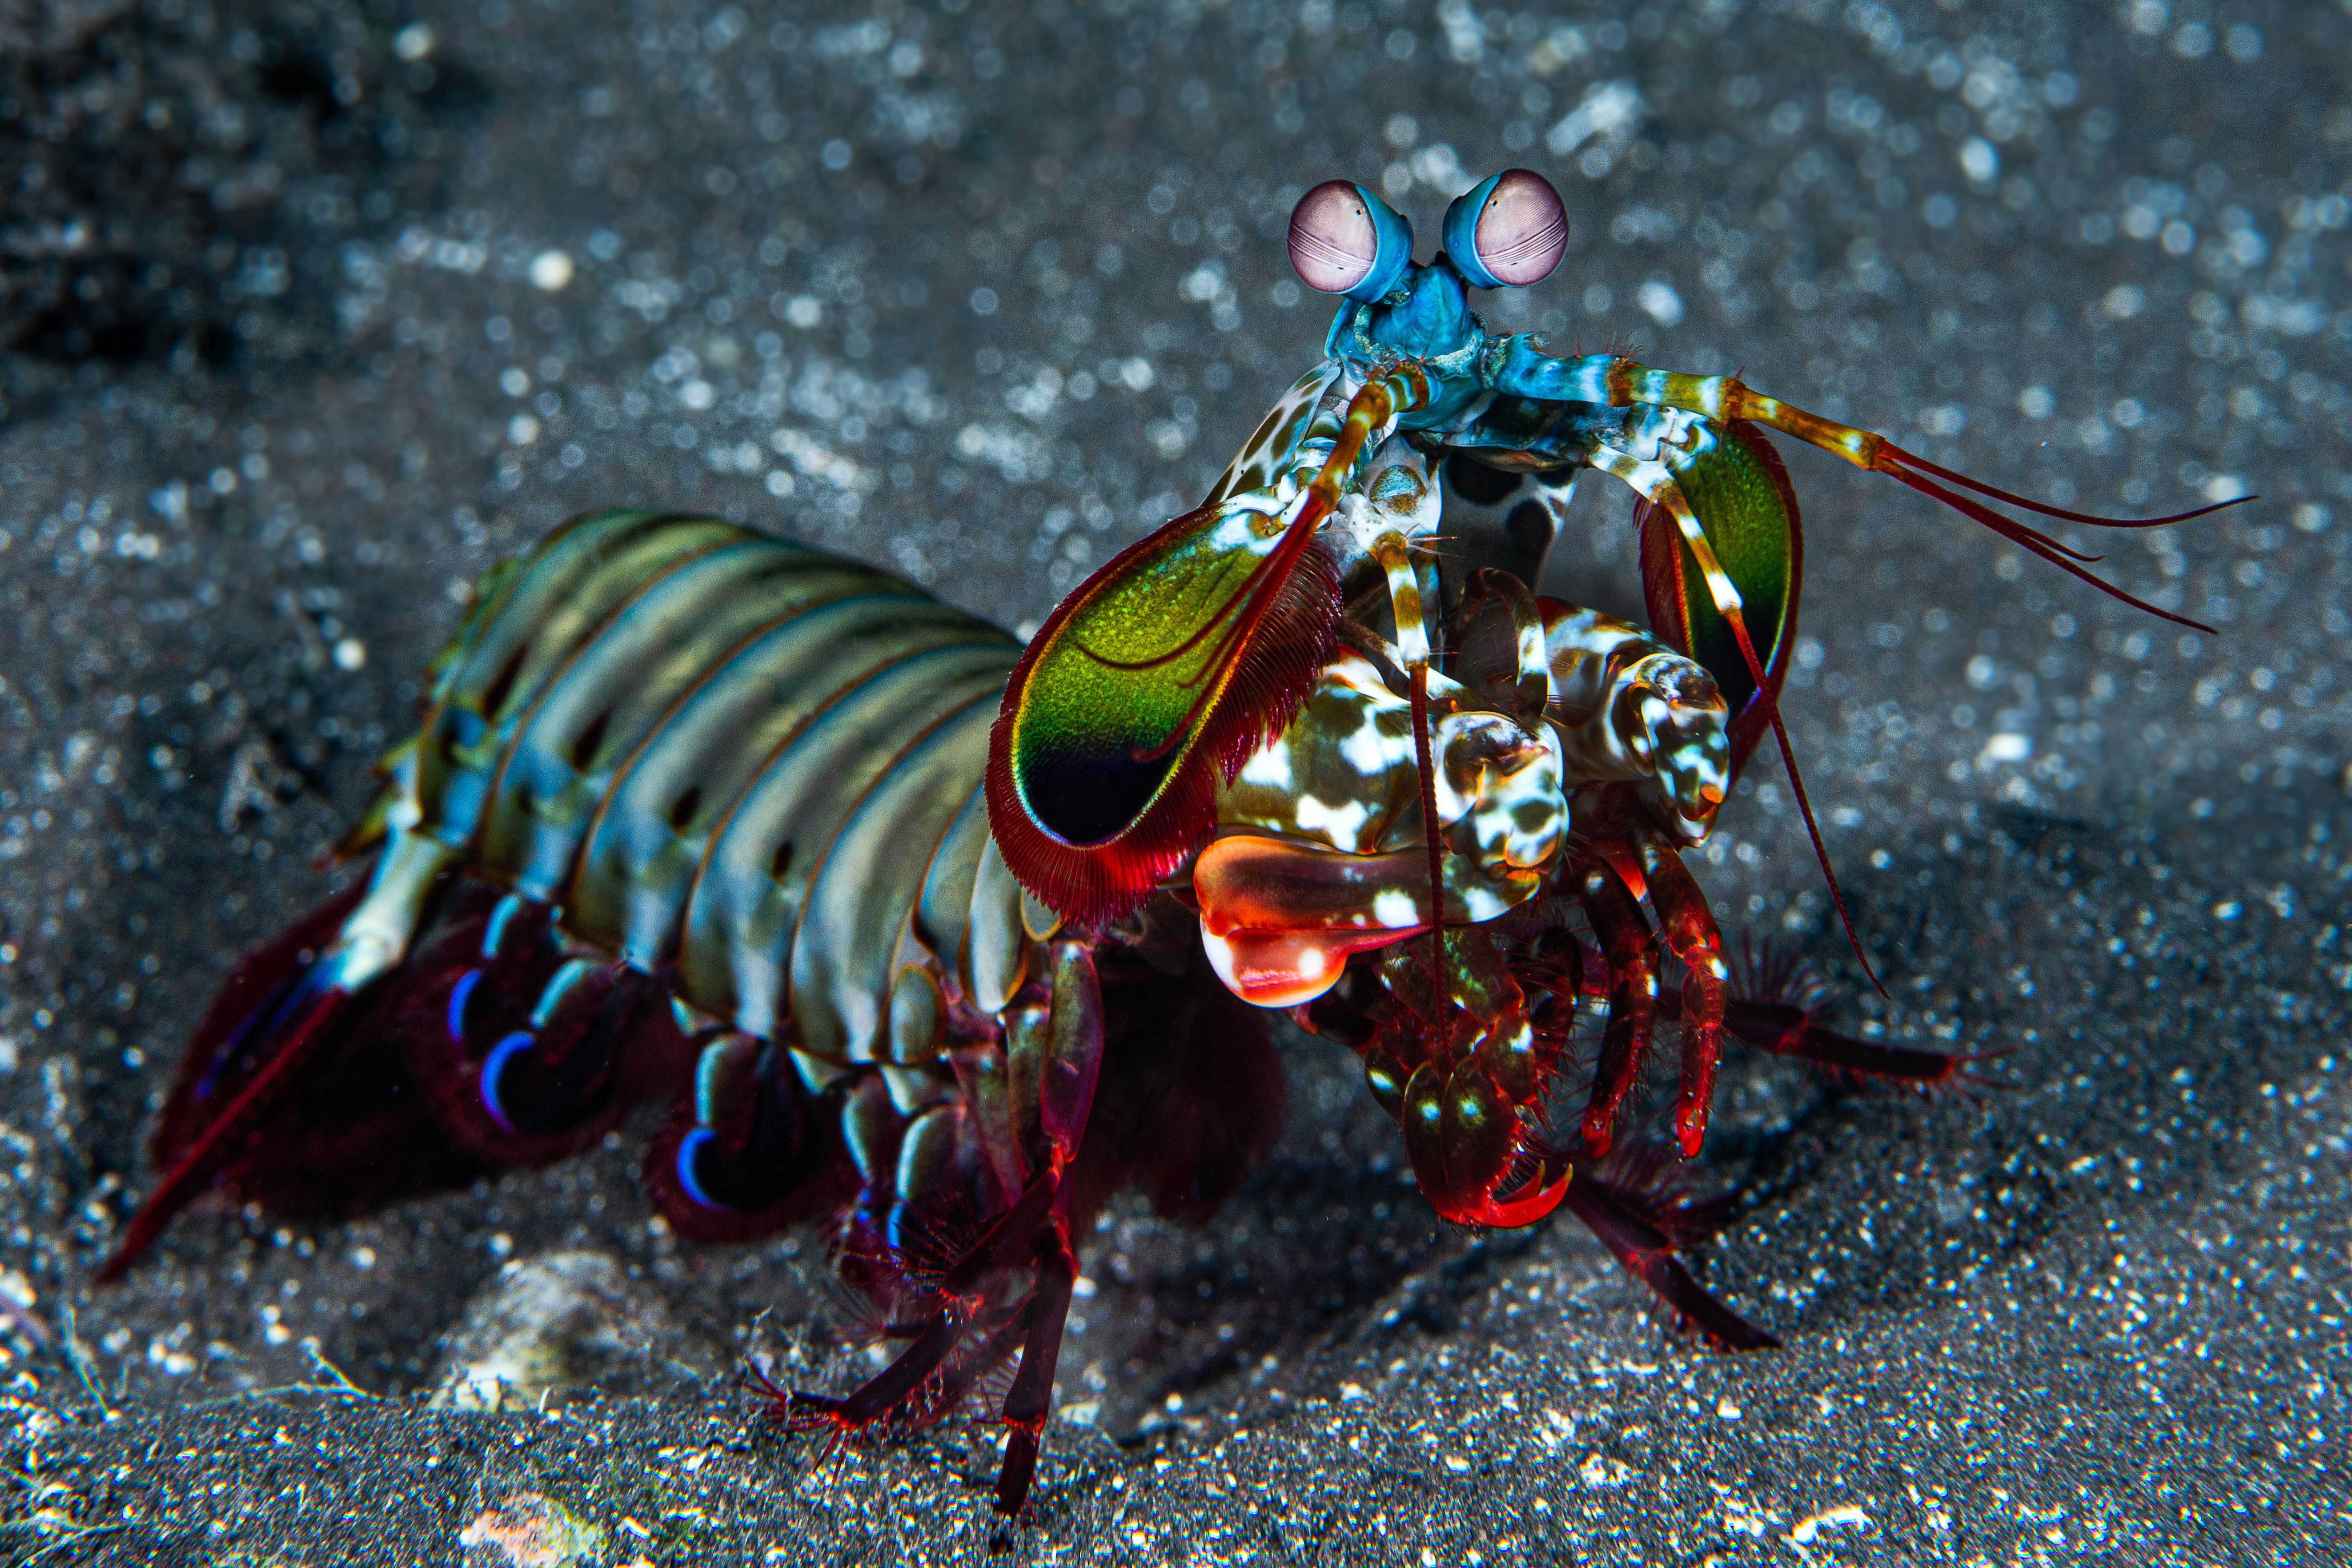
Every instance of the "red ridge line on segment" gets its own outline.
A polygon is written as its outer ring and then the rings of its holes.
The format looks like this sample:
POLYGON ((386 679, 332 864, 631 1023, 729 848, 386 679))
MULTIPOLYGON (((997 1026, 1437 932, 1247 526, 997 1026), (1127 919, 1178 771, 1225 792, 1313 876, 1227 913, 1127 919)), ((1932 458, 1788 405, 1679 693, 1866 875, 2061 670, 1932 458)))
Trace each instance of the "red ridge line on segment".
POLYGON ((1228 616, 1236 602, 1249 593, 1262 565, 1255 569, 1230 594, 1212 615, 1204 618, 1201 626, 1177 645, 1164 652, 1136 660, 1122 660, 1099 652, 1074 635, 1071 640, 1078 651, 1090 660, 1108 668, 1128 670, 1149 669, 1177 659, 1217 627, 1228 616))
MULTIPOLYGON (((1304 553, 1320 522, 1336 510, 1336 502, 1325 495, 1318 477, 1276 548, 1202 626, 1175 647, 1144 660, 1130 662, 1109 659, 1074 637, 1073 643, 1084 656, 1111 668, 1147 669, 1178 658, 1225 621, 1235 601, 1247 595, 1247 601, 1220 638, 1207 668, 1196 679, 1203 689, 1168 739, 1154 747, 1133 753, 1137 761, 1153 761, 1181 745, 1197 726, 1204 708, 1224 689, 1236 648, 1245 644, 1263 622, 1277 593, 1304 553)), ((1355 451, 1360 454, 1374 421, 1364 417, 1352 405, 1331 457, 1336 459, 1351 429, 1356 434, 1355 451)), ((1393 393, 1387 393, 1390 408, 1385 417, 1393 417, 1404 406, 1393 393)))
POLYGON ((1137 761, 1153 761, 1175 749, 1199 724, 1206 708, 1229 686, 1237 654, 1254 636, 1272 608, 1275 595, 1279 593, 1313 541, 1316 527, 1334 509, 1312 490, 1275 551, 1234 596, 1247 591, 1249 597, 1221 640, 1215 655, 1201 677, 1202 690, 1171 736, 1157 746, 1132 753, 1137 761))

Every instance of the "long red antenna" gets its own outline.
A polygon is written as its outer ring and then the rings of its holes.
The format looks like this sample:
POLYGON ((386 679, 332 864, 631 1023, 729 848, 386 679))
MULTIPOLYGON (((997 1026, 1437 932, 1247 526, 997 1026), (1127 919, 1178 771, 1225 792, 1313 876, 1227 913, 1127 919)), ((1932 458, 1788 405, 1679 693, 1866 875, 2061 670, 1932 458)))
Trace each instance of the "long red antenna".
POLYGON ((1725 618, 1732 628, 1761 697, 1813 847, 1828 884, 1832 901, 1855 955, 1870 982, 1884 998, 1889 995, 1863 948, 1844 902, 1809 798, 1778 705, 1777 697, 1753 648, 1742 618, 1736 611, 1725 618))

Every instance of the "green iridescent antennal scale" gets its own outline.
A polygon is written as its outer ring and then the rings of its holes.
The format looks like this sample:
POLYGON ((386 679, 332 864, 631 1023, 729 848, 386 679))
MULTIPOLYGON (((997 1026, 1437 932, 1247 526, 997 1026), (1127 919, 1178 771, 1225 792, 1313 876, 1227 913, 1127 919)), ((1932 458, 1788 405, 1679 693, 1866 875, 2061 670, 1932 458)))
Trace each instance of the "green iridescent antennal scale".
POLYGON ((1335 425, 1324 399, 1339 374, 1328 366, 1297 382, 1211 492, 1212 499, 1109 562, 1054 611, 1013 672, 992 740, 987 780, 992 833, 1014 877, 1066 919, 1088 924, 1114 920, 1133 908, 1210 833, 1215 788, 1289 721, 1323 672, 1342 612, 1338 574, 1318 533, 1363 458, 1430 395, 1429 379, 1408 366, 1358 385, 1335 425))
MULTIPOLYGON (((1740 420, 1676 468, 1676 480, 1706 529, 1717 560, 1740 594, 1748 630, 1765 668, 1770 701, 1777 701, 1793 648, 1802 574, 1802 535, 1799 505, 1781 458, 1757 426, 1740 420)), ((1769 714, 1731 626, 1705 592, 1692 589, 1703 581, 1696 558, 1665 509, 1644 500, 1637 513, 1644 595, 1653 627, 1664 641, 1699 661, 1713 675, 1730 711, 1731 767, 1735 776, 1769 728, 1769 714)))
POLYGON ((1202 510, 1176 520, 1116 558, 1057 609, 1030 644, 1008 687, 992 742, 988 781, 992 823, 1005 861, 1026 886, 1052 889, 1054 906, 1072 920, 1096 922, 1124 913, 1189 852, 1212 818, 1213 784, 1288 722, 1327 662, 1340 606, 1337 580, 1308 530, 1287 529, 1262 513, 1202 510))

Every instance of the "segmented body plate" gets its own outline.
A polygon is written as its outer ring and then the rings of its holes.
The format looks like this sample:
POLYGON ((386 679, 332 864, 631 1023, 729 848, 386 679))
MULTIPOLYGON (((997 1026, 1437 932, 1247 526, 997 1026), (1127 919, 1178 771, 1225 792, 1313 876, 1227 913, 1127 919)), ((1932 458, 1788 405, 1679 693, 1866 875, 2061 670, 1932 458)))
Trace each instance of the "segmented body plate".
POLYGON ((892 982, 906 963, 935 965, 947 989, 992 1012, 1018 986, 1026 949, 1018 889, 995 860, 980 792, 988 727, 1020 646, 1005 634, 878 571, 714 520, 612 511, 578 518, 493 579, 443 657, 424 731, 401 758, 388 822, 457 847, 473 874, 560 907, 569 936, 669 976, 678 999, 710 1017, 831 1062, 924 1058, 937 1030, 894 1048, 889 1036, 892 982))
MULTIPOLYGON (((1236 495, 1275 492, 1278 479, 1297 468, 1301 446, 1313 435, 1327 442, 1337 435, 1338 420, 1327 415, 1319 430, 1316 428, 1318 411, 1324 410, 1342 369, 1338 363, 1328 360, 1302 376, 1276 403, 1203 498, 1202 506, 1213 505, 1236 495)), ((1344 395, 1337 401, 1344 407, 1344 395)))

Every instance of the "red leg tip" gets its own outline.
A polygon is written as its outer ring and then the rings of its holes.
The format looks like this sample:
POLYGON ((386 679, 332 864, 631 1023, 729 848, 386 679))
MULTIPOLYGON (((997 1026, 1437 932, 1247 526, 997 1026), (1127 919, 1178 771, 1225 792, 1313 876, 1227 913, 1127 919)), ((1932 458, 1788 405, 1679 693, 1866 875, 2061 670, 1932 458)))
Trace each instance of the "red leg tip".
POLYGON ((1037 1427, 1024 1424, 1012 1426, 995 1491, 996 1507, 1001 1513, 1013 1517, 1022 1512, 1031 1488, 1039 1451, 1040 1435, 1037 1427))
POLYGON ((1613 1143, 1613 1136, 1609 1119, 1596 1108, 1585 1117, 1581 1129, 1581 1134, 1586 1154, 1595 1160, 1609 1154, 1613 1143))
POLYGON ((1677 1139, 1681 1157, 1685 1160, 1696 1159, 1703 1148, 1706 1127, 1706 1118, 1703 1109, 1694 1108, 1677 1115, 1677 1139))

